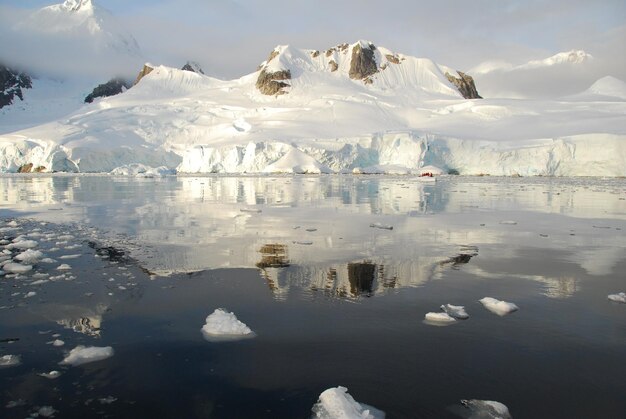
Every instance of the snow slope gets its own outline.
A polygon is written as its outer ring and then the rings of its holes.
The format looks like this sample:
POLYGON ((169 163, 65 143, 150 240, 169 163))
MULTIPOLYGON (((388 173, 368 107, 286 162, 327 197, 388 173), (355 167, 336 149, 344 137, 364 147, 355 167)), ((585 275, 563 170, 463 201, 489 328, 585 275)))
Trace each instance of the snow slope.
POLYGON ((431 61, 397 54, 378 46, 373 50, 378 71, 368 80, 351 78, 349 74, 353 49, 371 44, 359 41, 351 45, 345 44, 320 52, 279 45, 256 72, 235 80, 223 81, 200 74, 158 66, 124 94, 98 100, 59 120, 28 129, 0 135, 0 172, 14 172, 27 163, 44 171, 108 172, 118 167, 137 163, 153 167, 165 166, 186 173, 255 173, 270 172, 305 173, 367 171, 418 172, 421 167, 431 165, 465 174, 578 176, 626 176, 626 101, 604 101, 564 100, 464 99, 444 75, 455 71, 431 61), (268 96, 261 93, 255 85, 263 69, 271 72, 289 70, 284 94, 268 96))

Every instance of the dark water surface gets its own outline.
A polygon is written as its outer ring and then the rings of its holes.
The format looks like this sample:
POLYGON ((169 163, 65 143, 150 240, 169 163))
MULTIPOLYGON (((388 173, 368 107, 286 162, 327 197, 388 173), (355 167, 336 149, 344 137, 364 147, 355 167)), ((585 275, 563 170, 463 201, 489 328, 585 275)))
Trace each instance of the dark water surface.
POLYGON ((506 405, 514 418, 623 418, 626 407, 626 304, 608 302, 607 295, 626 291, 626 180, 444 178, 431 185, 409 177, 216 177, 144 179, 85 176, 0 177, 0 251, 0 261, 21 252, 6 245, 20 236, 32 240, 48 260, 39 260, 28 273, 0 275, 0 355, 20 355, 21 365, 0 368, 0 418, 25 418, 47 405, 56 410, 55 417, 308 418, 321 391, 343 385, 355 399, 384 411, 388 418, 458 418, 460 399, 496 400, 506 405), (207 316, 220 306, 234 313, 256 333, 256 338, 218 343, 206 341, 200 331, 207 316), (79 366, 57 365, 77 345, 114 347, 113 357, 79 366), (424 315, 447 303, 465 306, 471 318, 442 328, 424 323, 424 315), (520 310, 502 317, 487 311, 477 300, 487 296, 516 303, 520 310), (62 376, 52 380, 38 374, 58 369, 62 376), (49 344, 56 339, 64 340, 63 347, 49 344), (57 270, 60 264, 70 264, 70 270, 57 270))

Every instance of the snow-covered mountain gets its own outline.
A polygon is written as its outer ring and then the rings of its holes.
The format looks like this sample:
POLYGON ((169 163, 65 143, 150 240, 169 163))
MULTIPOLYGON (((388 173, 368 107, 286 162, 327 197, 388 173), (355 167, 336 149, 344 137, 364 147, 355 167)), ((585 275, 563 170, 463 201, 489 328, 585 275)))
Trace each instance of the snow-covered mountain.
POLYGON ((485 97, 536 98, 552 98, 575 94, 581 91, 598 78, 596 72, 594 56, 582 50, 570 50, 572 51, 561 52, 543 59, 534 60, 518 65, 514 65, 504 61, 487 61, 477 66, 471 70, 485 97))
POLYGON ((222 81, 199 73, 146 64, 135 86, 120 95, 102 98, 55 122, 0 136, 0 171, 13 172, 18 170, 104 172, 128 173, 157 165, 187 173, 225 172, 230 173, 303 172, 418 173, 431 164, 445 171, 467 174, 520 175, 583 175, 626 176, 626 101, 591 102, 559 100, 465 99, 479 95, 471 77, 430 60, 402 55, 364 41, 316 51, 283 46, 276 47, 256 71, 236 80, 222 81))

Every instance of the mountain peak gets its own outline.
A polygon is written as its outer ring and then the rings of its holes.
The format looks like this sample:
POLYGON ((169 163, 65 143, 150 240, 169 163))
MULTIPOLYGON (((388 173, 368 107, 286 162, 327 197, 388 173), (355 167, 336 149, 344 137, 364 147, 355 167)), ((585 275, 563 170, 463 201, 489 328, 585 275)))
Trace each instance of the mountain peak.
POLYGON ((65 0, 61 5, 62 9, 70 12, 89 11, 93 11, 93 4, 91 0, 65 0))

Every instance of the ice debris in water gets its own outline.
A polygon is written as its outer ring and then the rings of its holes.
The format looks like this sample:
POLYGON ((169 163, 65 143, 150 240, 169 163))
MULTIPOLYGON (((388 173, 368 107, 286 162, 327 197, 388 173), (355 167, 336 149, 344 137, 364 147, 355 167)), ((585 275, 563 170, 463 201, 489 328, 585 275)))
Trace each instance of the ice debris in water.
POLYGON ((62 264, 60 265, 55 269, 60 270, 70 270, 72 269, 70 265, 66 264, 62 264))
POLYGON ((467 319, 470 317, 469 316, 465 310, 464 306, 457 306, 449 304, 441 305, 441 309, 450 316, 456 319, 467 319))
POLYGON ((38 416, 45 417, 54 417, 54 414, 58 412, 52 407, 50 406, 44 406, 40 408, 39 408, 37 412, 38 416))
POLYGON ((25 264, 36 264, 44 256, 42 252, 37 250, 28 249, 23 252, 13 258, 25 264))
POLYGON ((611 301, 622 303, 626 303, 626 293, 624 292, 620 292, 620 293, 608 295, 608 299, 611 301))
POLYGON ((21 359, 19 355, 14 355, 8 354, 10 355, 5 355, 0 357, 0 368, 5 367, 10 367, 19 365, 21 363, 21 359))
POLYGON ((6 246, 7 249, 31 249, 36 247, 38 243, 36 242, 38 241, 30 240, 26 240, 22 238, 16 238, 12 243, 6 246))
POLYGON ((393 226, 380 223, 376 222, 378 223, 371 223, 370 226, 372 228, 384 229, 389 230, 393 230, 393 226))
POLYGON ((3 266, 3 270, 10 273, 24 273, 28 272, 32 270, 32 265, 26 265, 18 263, 10 262, 3 266))
POLYGON ((312 408, 314 418, 325 419, 381 419, 385 417, 385 413, 370 406, 356 402, 352 396, 347 392, 347 388, 338 385, 338 387, 327 389, 320 394, 318 401, 312 408))
POLYGON ((516 221, 508 220, 507 220, 500 221, 500 224, 503 225, 516 225, 517 223, 516 221))
POLYGON ((60 372, 56 370, 53 370, 47 373, 40 373, 39 375, 46 378, 50 379, 54 379, 58 378, 61 374, 60 372))
POLYGON ((429 322, 438 323, 452 323, 456 321, 456 319, 448 314, 444 312, 430 312, 425 315, 425 320, 429 322))
POLYGON ((461 403, 470 410, 471 414, 468 418, 472 419, 512 419, 507 406, 497 401, 481 400, 471 399, 473 400, 461 400, 461 403))
POLYGON ((109 346, 105 347, 87 347, 80 345, 71 350, 69 353, 59 364, 76 366, 91 362, 103 360, 113 356, 114 352, 113 348, 109 346))
POLYGON ((238 319, 234 313, 218 308, 206 318, 206 323, 202 328, 202 332, 205 338, 209 340, 235 340, 255 336, 254 332, 245 324, 238 319))
POLYGON ((479 300, 483 305, 486 309, 498 315, 503 316, 510 313, 518 310, 518 307, 513 303, 503 301, 490 297, 484 297, 483 299, 479 300))

